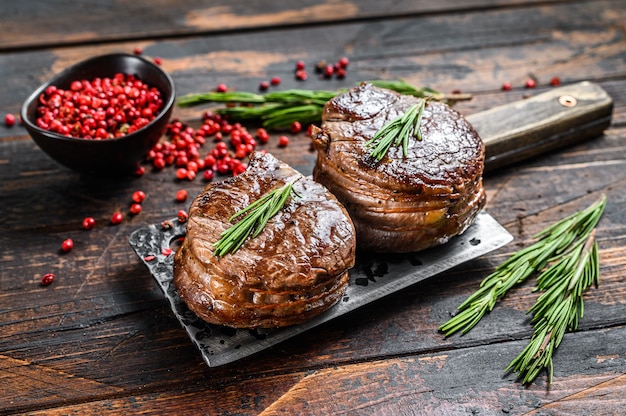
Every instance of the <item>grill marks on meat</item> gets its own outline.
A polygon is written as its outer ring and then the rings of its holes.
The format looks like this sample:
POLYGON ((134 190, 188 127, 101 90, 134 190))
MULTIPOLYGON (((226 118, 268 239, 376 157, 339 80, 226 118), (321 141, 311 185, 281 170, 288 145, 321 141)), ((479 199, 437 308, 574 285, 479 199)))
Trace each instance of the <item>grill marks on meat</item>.
POLYGON ((463 232, 472 222, 486 201, 482 183, 484 160, 484 145, 471 125, 457 112, 443 103, 429 101, 424 109, 420 128, 424 140, 410 139, 408 149, 408 155, 405 159, 401 147, 391 147, 386 157, 379 162, 370 156, 365 144, 384 125, 401 115, 412 105, 422 100, 367 84, 363 84, 331 99, 324 107, 321 129, 313 129, 312 138, 318 155, 313 174, 315 180, 325 185, 345 206, 355 224, 359 249, 381 252, 406 252, 417 251, 447 242, 450 238, 463 232))
POLYGON ((181 297, 192 311, 207 322, 240 328, 279 327, 303 322, 333 306, 342 296, 348 283, 348 271, 355 263, 355 234, 354 227, 344 208, 325 187, 307 178, 269 154, 255 153, 244 173, 221 182, 211 183, 193 201, 190 208, 185 241, 175 255, 174 270, 174 283, 181 297), (268 192, 294 180, 294 190, 301 196, 289 198, 284 207, 271 219, 257 237, 248 239, 238 251, 218 258, 213 255, 214 245, 219 239, 221 232, 230 226, 229 218, 268 192))

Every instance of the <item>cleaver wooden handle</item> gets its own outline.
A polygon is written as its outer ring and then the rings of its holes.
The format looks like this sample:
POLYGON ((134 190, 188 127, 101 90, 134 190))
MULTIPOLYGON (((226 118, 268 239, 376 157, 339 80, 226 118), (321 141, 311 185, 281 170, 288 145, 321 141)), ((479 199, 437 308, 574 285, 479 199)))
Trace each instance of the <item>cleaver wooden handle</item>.
POLYGON ((485 171, 489 171, 565 146, 587 139, 600 136, 610 124, 613 105, 612 99, 599 85, 589 82, 582 82, 560 87, 527 99, 495 107, 489 110, 467 116, 467 120, 474 126, 485 144, 486 151, 485 171))

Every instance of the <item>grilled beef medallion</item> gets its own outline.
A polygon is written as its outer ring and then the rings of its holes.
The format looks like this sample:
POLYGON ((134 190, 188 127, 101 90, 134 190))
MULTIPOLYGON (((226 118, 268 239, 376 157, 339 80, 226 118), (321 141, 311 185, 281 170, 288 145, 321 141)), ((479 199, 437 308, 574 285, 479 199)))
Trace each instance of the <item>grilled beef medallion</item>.
POLYGON ((312 129, 313 143, 318 153, 313 173, 314 179, 327 187, 346 207, 355 225, 359 249, 378 252, 408 252, 417 251, 445 243, 452 237, 463 232, 473 221, 486 202, 482 181, 484 162, 484 145, 474 129, 460 114, 445 104, 434 101, 426 101, 420 125, 422 140, 410 139, 406 158, 401 147, 392 146, 386 156, 379 161, 370 155, 371 149, 364 144, 383 126, 405 113, 412 105, 421 102, 420 98, 403 95, 365 83, 330 100, 324 107, 321 128, 312 129))
POLYGON ((180 296, 192 311, 207 322, 237 328, 280 327, 304 322, 328 309, 340 300, 348 284, 348 270, 354 265, 356 244, 354 227, 345 209, 326 188, 306 177, 269 154, 255 153, 244 173, 221 182, 211 183, 195 198, 190 207, 186 236, 174 259, 174 283, 180 296), (293 188, 298 195, 290 197, 282 208, 254 238, 249 237, 237 251, 218 257, 214 255, 215 245, 223 231, 231 225, 229 218, 269 192, 293 181, 293 188))

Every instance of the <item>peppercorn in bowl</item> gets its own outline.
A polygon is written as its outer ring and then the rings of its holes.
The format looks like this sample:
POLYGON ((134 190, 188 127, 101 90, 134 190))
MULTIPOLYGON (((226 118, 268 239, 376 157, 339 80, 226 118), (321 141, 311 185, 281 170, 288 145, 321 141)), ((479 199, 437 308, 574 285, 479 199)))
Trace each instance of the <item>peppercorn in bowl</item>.
POLYGON ((139 56, 121 53, 92 57, 67 68, 37 88, 22 105, 21 116, 25 127, 38 146, 53 159, 67 167, 83 173, 99 175, 119 175, 134 172, 149 151, 158 141, 166 129, 172 111, 175 98, 174 84, 170 76, 157 65, 139 56))

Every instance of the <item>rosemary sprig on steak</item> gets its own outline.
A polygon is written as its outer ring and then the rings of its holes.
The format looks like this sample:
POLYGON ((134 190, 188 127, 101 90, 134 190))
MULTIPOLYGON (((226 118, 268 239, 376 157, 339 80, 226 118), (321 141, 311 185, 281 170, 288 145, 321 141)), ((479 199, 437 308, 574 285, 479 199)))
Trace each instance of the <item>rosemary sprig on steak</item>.
POLYGON ((283 186, 272 191, 266 194, 245 208, 239 211, 228 219, 231 223, 239 217, 244 216, 243 218, 225 230, 220 234, 220 238, 214 246, 214 254, 219 257, 229 253, 234 253, 239 249, 250 235, 253 239, 261 232, 269 220, 282 209, 288 198, 292 195, 298 195, 293 188, 293 183, 289 182, 283 186))
POLYGON ((426 86, 422 87, 416 87, 403 80, 368 80, 370 81, 364 81, 380 88, 383 88, 395 91, 401 94, 414 96, 420 98, 429 98, 437 101, 441 101, 450 104, 457 101, 468 100, 472 98, 472 95, 467 93, 459 93, 445 94, 426 86))
POLYGON ((518 372, 524 384, 532 382, 543 368, 548 368, 550 383, 552 378, 552 355, 560 343, 565 332, 576 330, 584 309, 582 293, 593 284, 598 285, 599 279, 599 260, 597 244, 595 240, 595 228, 604 210, 606 203, 606 196, 602 198, 584 210, 571 215, 553 224, 535 236, 539 241, 513 254, 492 273, 481 282, 480 288, 458 307, 459 312, 439 328, 447 337, 458 331, 466 334, 488 312, 492 310, 496 303, 514 286, 521 283, 534 273, 539 273, 536 290, 545 291, 528 312, 533 314, 534 333, 529 344, 506 368, 518 372))
POLYGON ((422 116, 426 103, 426 99, 422 99, 419 103, 414 104, 403 114, 385 125, 369 140, 364 144, 367 148, 371 149, 370 156, 380 161, 385 157, 392 146, 397 146, 402 145, 404 158, 408 156, 408 142, 413 137, 420 141, 423 139, 420 131, 420 127, 422 116))

